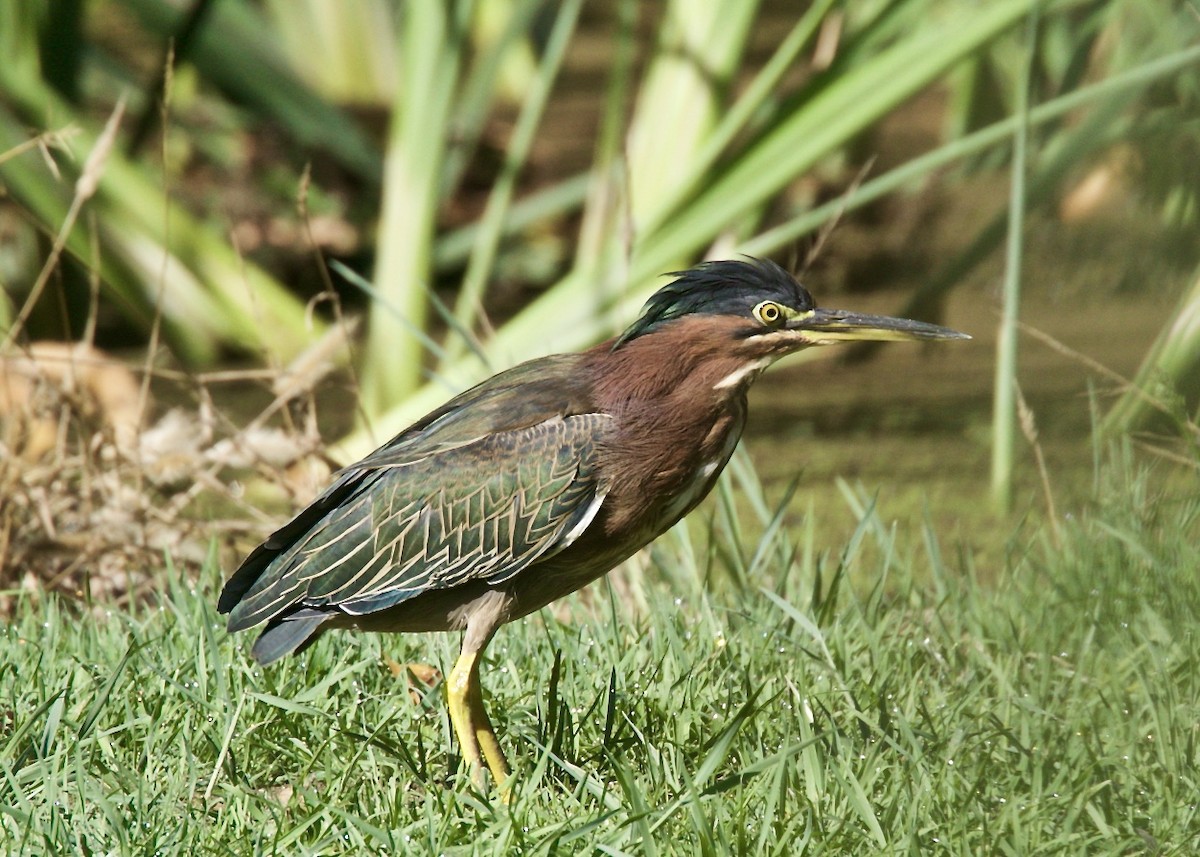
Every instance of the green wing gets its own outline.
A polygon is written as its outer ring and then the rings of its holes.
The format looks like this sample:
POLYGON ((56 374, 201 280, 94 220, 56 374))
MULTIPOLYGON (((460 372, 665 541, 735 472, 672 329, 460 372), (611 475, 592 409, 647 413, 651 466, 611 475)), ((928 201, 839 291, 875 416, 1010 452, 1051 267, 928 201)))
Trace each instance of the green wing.
POLYGON ((584 531, 604 501, 596 471, 596 446, 611 430, 611 418, 603 413, 553 417, 528 427, 486 434, 469 441, 463 433, 439 431, 435 419, 424 432, 424 442, 406 442, 403 436, 344 473, 317 502, 250 556, 228 584, 219 607, 230 612, 229 631, 235 631, 302 611, 339 612, 357 615, 382 610, 427 591, 444 589, 475 581, 499 585, 538 559, 562 550, 584 531))

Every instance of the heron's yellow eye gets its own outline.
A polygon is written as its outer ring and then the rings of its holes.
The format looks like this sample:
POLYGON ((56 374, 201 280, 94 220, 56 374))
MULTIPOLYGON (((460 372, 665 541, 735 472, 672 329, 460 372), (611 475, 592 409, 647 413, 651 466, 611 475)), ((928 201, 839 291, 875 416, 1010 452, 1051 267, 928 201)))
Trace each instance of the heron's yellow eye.
POLYGON ((778 304, 772 301, 763 301, 754 307, 753 312, 754 316, 762 323, 769 326, 778 326, 784 319, 785 315, 782 307, 778 304))

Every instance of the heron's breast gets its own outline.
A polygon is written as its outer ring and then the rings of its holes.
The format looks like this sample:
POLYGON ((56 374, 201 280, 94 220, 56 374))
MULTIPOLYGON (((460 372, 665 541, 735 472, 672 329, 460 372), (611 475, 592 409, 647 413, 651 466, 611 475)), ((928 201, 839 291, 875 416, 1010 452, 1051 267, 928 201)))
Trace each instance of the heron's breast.
POLYGON ((701 458, 681 485, 667 500, 662 511, 663 520, 658 527, 659 531, 667 529, 693 509, 711 491, 720 473, 725 467, 733 453, 740 438, 740 426, 738 430, 728 430, 724 432, 719 445, 701 458))

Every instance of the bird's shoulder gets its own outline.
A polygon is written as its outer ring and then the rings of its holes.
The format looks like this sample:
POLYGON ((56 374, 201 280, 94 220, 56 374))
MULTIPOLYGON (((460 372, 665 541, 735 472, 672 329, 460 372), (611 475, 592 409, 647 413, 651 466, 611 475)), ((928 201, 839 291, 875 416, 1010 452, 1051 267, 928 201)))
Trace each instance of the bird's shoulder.
POLYGON ((525 430, 557 419, 599 413, 592 386, 585 376, 585 354, 559 354, 531 360, 499 373, 456 396, 401 432, 348 470, 366 470, 393 467, 476 443, 486 437, 525 430))

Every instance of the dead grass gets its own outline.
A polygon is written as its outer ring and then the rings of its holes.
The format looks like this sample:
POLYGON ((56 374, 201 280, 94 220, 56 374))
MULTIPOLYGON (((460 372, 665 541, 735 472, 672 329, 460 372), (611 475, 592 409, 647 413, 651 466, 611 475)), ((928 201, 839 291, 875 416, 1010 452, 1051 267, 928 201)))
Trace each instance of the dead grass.
POLYGON ((257 509, 261 505, 293 505, 311 498, 330 474, 312 413, 310 390, 320 372, 303 379, 284 372, 272 373, 273 386, 284 391, 257 417, 241 428, 214 406, 211 385, 247 379, 237 373, 181 379, 190 406, 159 410, 142 392, 137 368, 85 343, 35 343, 0 356, 0 614, 9 614, 16 593, 55 590, 86 600, 121 604, 137 598, 154 582, 151 570, 164 568, 164 557, 191 574, 214 550, 240 533, 263 534, 274 522, 257 509))

